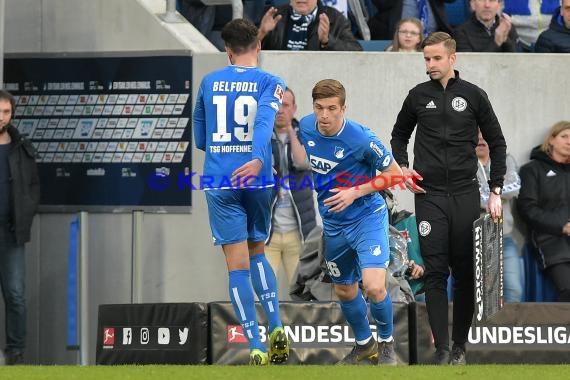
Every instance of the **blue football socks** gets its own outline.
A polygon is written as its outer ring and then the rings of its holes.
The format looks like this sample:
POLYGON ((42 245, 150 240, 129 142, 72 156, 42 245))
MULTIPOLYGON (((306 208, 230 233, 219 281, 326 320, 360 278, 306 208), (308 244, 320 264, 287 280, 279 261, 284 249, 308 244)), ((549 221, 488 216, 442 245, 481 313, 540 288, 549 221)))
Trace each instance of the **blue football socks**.
POLYGON ((356 298, 350 301, 340 301, 340 305, 344 315, 353 332, 357 342, 366 342, 371 336, 371 332, 368 317, 368 307, 359 288, 356 298))
POLYGON ((389 293, 387 293, 386 297, 381 301, 379 303, 375 303, 370 300, 371 313, 375 320, 378 328, 378 341, 390 341, 393 334, 393 310, 391 298, 389 293))
POLYGON ((236 315, 243 328, 244 333, 248 340, 250 351, 256 349, 266 352, 265 344, 261 344, 258 324, 256 315, 254 294, 251 285, 249 271, 245 270, 236 270, 229 272, 229 295, 236 315))
POLYGON ((268 319, 269 328, 268 335, 272 332, 275 327, 282 327, 279 311, 278 290, 276 277, 273 270, 268 261, 264 253, 253 256, 250 256, 250 270, 253 287, 268 319))

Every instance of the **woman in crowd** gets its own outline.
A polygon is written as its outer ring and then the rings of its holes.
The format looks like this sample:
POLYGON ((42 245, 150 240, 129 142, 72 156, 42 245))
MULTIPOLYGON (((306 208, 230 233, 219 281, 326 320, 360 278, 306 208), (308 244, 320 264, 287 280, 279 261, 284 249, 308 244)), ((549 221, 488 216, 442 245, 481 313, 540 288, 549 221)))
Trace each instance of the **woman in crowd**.
POLYGON ((536 257, 545 274, 551 278, 556 286, 558 294, 558 300, 562 302, 570 302, 570 121, 560 121, 552 126, 542 145, 533 149, 531 155, 531 161, 520 169, 521 185, 518 201, 518 209, 528 226, 531 240, 536 249, 536 257))

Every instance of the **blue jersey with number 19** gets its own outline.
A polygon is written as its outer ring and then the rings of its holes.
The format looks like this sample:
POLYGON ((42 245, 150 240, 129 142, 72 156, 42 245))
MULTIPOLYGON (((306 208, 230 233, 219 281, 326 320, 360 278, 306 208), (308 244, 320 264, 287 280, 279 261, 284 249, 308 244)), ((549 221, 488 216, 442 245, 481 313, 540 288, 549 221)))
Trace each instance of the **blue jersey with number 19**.
MULTIPOLYGON (((376 171, 384 171, 391 165, 394 160, 391 154, 384 146, 377 136, 369 129, 354 121, 346 119, 338 133, 332 136, 324 136, 317 130, 317 121, 315 115, 311 114, 300 120, 301 141, 305 149, 312 168, 313 182, 317 195, 319 210, 326 230, 331 231, 342 229, 346 226, 355 224, 365 216, 375 212, 386 211, 384 200, 377 191, 357 199, 346 209, 338 213, 329 213, 328 208, 324 204, 324 200, 336 194, 329 189, 351 187, 368 182, 377 175, 376 171)), ((386 185, 384 177, 374 182, 379 188, 386 185)))
POLYGON ((233 171, 250 160, 257 158, 261 160, 263 165, 258 177, 248 186, 257 188, 273 186, 273 179, 270 141, 276 114, 281 104, 285 87, 282 79, 256 67, 235 66, 233 65, 209 74, 203 79, 198 93, 193 118, 193 123, 195 142, 197 148, 205 151, 206 155, 201 186, 205 189, 227 189, 232 188, 230 180, 233 171))

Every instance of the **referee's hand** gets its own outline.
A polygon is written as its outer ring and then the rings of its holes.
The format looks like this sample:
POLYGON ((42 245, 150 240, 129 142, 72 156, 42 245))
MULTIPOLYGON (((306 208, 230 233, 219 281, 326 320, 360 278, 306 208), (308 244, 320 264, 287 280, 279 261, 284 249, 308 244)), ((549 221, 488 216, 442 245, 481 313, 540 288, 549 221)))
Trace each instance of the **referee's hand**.
POLYGON ((498 222, 502 215, 502 203, 501 196, 491 192, 488 201, 486 209, 487 212, 490 213, 493 220, 496 224, 498 222))
POLYGON ((426 192, 422 187, 418 186, 418 181, 422 181, 423 177, 413 169, 405 167, 401 167, 403 176, 404 176, 405 180, 404 184, 407 189, 412 192, 418 194, 422 194, 426 192))

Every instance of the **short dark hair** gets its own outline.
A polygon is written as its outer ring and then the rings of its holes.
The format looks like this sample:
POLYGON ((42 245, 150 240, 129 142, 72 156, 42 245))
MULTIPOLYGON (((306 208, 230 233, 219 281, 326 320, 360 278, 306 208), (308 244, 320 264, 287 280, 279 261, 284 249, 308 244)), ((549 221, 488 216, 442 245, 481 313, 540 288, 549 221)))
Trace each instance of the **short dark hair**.
POLYGON ((332 79, 324 79, 315 84, 312 93, 313 102, 319 99, 338 97, 342 106, 345 104, 346 98, 346 92, 344 87, 339 81, 332 79))
POLYGON ((255 48, 257 44, 257 39, 258 29, 251 21, 244 19, 234 19, 225 25, 222 30, 221 36, 225 43, 225 46, 232 50, 236 54, 242 54, 255 48))
POLYGON ((442 32, 433 32, 426 37, 423 41, 421 45, 422 49, 427 46, 435 45, 444 42, 444 47, 448 50, 449 54, 454 54, 456 51, 456 42, 448 33, 442 32))
POLYGON ((293 104, 297 103, 296 102, 295 94, 294 94, 293 90, 289 87, 287 86, 285 91, 290 93, 292 96, 293 100, 293 104))
POLYGON ((11 106, 12 118, 14 117, 15 111, 15 100, 12 94, 7 91, 3 90, 0 89, 0 100, 2 100, 9 101, 11 106))

